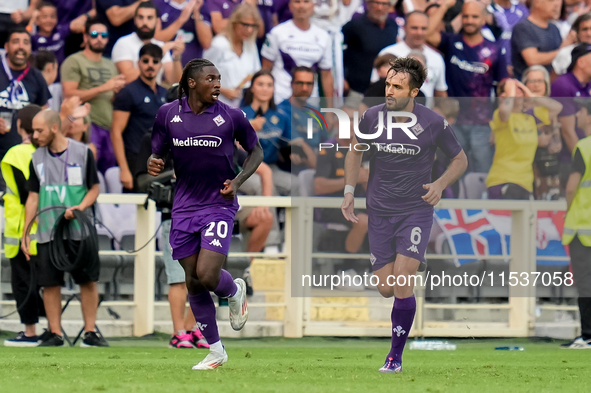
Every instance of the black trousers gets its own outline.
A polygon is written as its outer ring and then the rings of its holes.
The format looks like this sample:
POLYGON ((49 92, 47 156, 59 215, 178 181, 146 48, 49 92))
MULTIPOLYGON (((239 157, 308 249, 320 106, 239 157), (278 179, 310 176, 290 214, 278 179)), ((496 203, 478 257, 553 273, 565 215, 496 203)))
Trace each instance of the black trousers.
POLYGON ((573 241, 569 244, 571 259, 571 263, 575 285, 579 295, 578 302, 580 313, 582 335, 584 339, 591 339, 591 247, 587 247, 582 244, 576 235, 573 241))
POLYGON ((37 256, 32 256, 28 262, 20 249, 16 257, 10 259, 11 267, 11 272, 12 290, 19 312, 21 323, 26 324, 35 324, 39 321, 38 317, 44 315, 44 310, 43 301, 39 293, 39 289, 37 285, 37 277, 35 266, 37 256), (33 282, 34 287, 27 299, 29 293, 31 282, 33 282), (33 280, 30 278, 33 274, 33 280))

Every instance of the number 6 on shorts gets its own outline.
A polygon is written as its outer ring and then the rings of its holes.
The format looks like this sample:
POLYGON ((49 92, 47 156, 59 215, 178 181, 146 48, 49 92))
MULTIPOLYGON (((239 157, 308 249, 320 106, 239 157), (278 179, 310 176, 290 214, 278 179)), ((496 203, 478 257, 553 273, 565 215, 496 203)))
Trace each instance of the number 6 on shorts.
MULTIPOLYGON (((219 221, 218 223, 217 221, 217 226, 216 230, 218 238, 226 238, 226 237, 228 233, 228 224, 224 221, 219 221)), ((210 236, 214 236, 213 228, 216 226, 216 222, 211 222, 204 235, 206 237, 210 236)))
POLYGON ((421 234, 422 232, 420 227, 414 227, 412 230, 410 238, 411 243, 415 245, 419 245, 421 241, 421 234))

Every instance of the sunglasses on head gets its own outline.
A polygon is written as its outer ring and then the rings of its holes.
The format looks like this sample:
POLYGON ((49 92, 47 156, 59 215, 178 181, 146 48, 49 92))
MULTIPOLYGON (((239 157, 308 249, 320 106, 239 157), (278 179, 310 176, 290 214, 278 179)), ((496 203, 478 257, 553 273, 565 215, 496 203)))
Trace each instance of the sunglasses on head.
POLYGON ((107 32, 103 32, 93 31, 89 33, 89 36, 94 39, 98 37, 99 35, 103 38, 105 38, 105 39, 109 37, 109 33, 107 32))
POLYGON ((149 64, 151 60, 154 65, 156 65, 160 63, 160 59, 150 58, 142 58, 141 61, 144 64, 149 64))

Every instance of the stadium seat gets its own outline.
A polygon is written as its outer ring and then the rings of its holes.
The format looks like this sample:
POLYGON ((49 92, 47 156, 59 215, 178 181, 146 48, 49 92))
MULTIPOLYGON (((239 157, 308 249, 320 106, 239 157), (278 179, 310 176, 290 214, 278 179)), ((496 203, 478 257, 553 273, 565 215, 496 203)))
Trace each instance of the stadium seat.
POLYGON ((106 181, 102 173, 97 171, 98 176, 99 180, 100 193, 102 194, 107 193, 107 188, 106 181))
POLYGON ((486 192, 487 194, 486 178, 488 174, 484 173, 470 172, 462 179, 465 199, 487 199, 486 192))
POLYGON ((105 178, 107 190, 108 193, 115 193, 119 194, 123 192, 123 186, 120 180, 120 167, 110 167, 105 173, 105 178))

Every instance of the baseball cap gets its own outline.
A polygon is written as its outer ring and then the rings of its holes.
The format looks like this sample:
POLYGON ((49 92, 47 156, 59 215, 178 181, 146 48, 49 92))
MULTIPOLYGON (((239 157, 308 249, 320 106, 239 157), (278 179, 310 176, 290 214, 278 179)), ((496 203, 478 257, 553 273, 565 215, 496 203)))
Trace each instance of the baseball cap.
POLYGON ((580 58, 590 53, 591 53, 591 45, 584 43, 577 46, 573 49, 571 54, 572 60, 567 70, 571 72, 579 58, 580 58))

